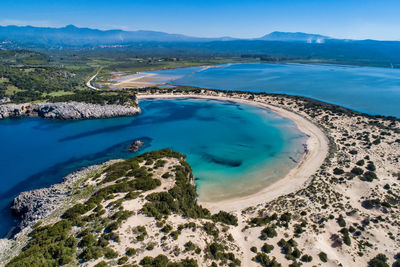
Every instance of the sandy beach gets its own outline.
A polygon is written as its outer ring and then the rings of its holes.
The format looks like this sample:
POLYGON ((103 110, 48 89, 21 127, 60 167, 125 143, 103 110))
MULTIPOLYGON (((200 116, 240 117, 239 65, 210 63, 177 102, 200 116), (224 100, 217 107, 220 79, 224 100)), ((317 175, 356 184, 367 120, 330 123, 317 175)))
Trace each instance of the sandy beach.
POLYGON ((118 88, 128 88, 126 87, 133 88, 141 88, 145 87, 159 85, 156 83, 151 83, 157 81, 161 79, 162 78, 157 77, 153 77, 157 74, 149 73, 136 73, 137 76, 122 80, 115 83, 114 86, 118 88))
MULTIPOLYGON (((175 76, 177 77, 172 76, 167 78, 165 77, 160 77, 159 74, 146 72, 138 72, 134 74, 125 75, 119 74, 110 80, 115 82, 104 82, 103 85, 112 86, 119 89, 126 88, 134 88, 136 89, 149 87, 163 85, 175 80, 181 78, 180 76, 175 76)), ((212 68, 222 68, 232 65, 230 64, 223 64, 225 65, 198 66, 202 68, 196 72, 200 72, 212 68)), ((88 87, 92 89, 99 89, 94 87, 90 83, 97 75, 97 74, 92 77, 87 84, 88 87)), ((195 72, 188 74, 183 76, 189 75, 194 73, 195 72)))
POLYGON ((221 210, 230 211, 237 211, 248 207, 257 205, 271 200, 283 195, 296 191, 307 182, 311 175, 315 173, 324 161, 328 152, 328 139, 321 129, 311 122, 303 117, 299 115, 281 108, 265 103, 231 97, 182 94, 168 94, 142 95, 138 94, 138 99, 165 98, 192 98, 209 99, 227 101, 232 101, 249 105, 265 108, 283 117, 293 121, 299 130, 308 136, 306 144, 307 150, 299 164, 284 177, 272 184, 251 195, 215 202, 201 202, 201 205, 209 209, 213 212, 217 212, 221 210))

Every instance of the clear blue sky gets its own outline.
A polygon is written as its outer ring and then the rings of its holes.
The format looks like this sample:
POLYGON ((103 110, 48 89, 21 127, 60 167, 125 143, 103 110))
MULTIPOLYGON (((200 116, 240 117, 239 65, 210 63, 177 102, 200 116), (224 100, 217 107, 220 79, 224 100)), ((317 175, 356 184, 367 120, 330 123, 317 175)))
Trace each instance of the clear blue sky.
POLYGON ((172 33, 179 33, 194 36, 208 37, 227 36, 248 38, 261 36, 272 31, 298 31, 322 34, 340 38, 364 39, 369 38, 384 40, 400 40, 400 0, 244 0, 125 0, 50 0, 1 0, 0 17, 0 25, 26 25, 59 27, 69 24, 73 24, 80 27, 87 27, 103 29, 113 29, 136 30, 141 29, 162 31, 172 33))

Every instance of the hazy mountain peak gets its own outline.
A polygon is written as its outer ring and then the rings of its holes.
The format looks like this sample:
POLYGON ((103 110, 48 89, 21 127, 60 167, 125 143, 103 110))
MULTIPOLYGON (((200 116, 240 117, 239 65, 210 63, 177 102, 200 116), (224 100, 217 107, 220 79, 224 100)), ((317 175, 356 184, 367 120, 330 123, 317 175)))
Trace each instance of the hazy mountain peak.
POLYGON ((68 25, 67 25, 63 28, 68 29, 76 29, 79 27, 74 26, 76 25, 70 24, 68 25))
POLYGON ((229 37, 217 38, 204 38, 188 36, 180 34, 172 34, 158 31, 142 30, 133 31, 113 30, 102 30, 86 28, 81 28, 71 24, 60 28, 51 28, 27 26, 0 26, 0 40, 7 40, 16 42, 22 44, 33 44, 57 46, 92 46, 110 44, 119 44, 129 42, 204 42, 215 41, 232 40, 234 39, 229 37))
POLYGON ((278 41, 296 41, 300 42, 317 43, 322 43, 327 39, 331 39, 331 37, 321 35, 317 34, 312 34, 300 32, 286 32, 274 31, 260 38, 258 38, 259 40, 278 41))

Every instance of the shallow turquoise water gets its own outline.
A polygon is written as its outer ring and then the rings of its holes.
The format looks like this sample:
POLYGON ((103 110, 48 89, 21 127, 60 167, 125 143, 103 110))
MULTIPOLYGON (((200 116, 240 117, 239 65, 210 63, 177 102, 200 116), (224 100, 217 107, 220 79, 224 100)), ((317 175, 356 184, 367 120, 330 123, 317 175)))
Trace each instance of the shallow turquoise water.
MULTIPOLYGON (((386 115, 400 117, 400 69, 383 68, 316 64, 278 64, 252 63, 250 64, 233 64, 223 68, 211 68, 203 70, 199 69, 192 74, 186 75, 173 82, 173 84, 197 86, 196 87, 230 90, 237 90, 257 92, 279 93, 303 96, 321 100, 329 103, 336 104, 362 112, 378 115, 386 115)), ((167 72, 161 71, 156 73, 175 76, 173 69, 167 72)), ((175 70, 180 74, 183 70, 175 70)))
POLYGON ((254 192, 288 172, 301 157, 304 152, 303 144, 307 138, 295 127, 294 123, 264 109, 247 105, 213 100, 180 99, 178 100, 144 100, 139 103, 143 111, 141 115, 131 117, 78 121, 63 121, 45 120, 38 118, 29 118, 0 121, 0 145, 2 149, 0 156, 0 167, 2 174, 0 181, 0 205, 3 209, 0 231, 7 231, 12 223, 6 208, 13 197, 22 191, 47 186, 61 181, 63 176, 81 167, 95 164, 114 158, 127 158, 146 151, 167 148, 171 148, 187 155, 187 159, 193 168, 200 199, 205 201, 231 197, 254 192), (138 138, 146 141, 144 149, 135 154, 126 151, 131 141, 138 138))

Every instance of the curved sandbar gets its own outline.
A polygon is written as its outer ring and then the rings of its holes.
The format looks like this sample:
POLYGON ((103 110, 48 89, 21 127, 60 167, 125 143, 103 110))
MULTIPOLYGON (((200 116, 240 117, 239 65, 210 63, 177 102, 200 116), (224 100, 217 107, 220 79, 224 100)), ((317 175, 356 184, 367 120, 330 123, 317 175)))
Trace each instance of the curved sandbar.
POLYGON ((293 112, 266 103, 232 97, 207 95, 183 94, 138 94, 137 99, 162 98, 166 99, 171 98, 191 98, 210 99, 226 101, 232 101, 255 106, 267 109, 277 114, 294 122, 299 130, 308 136, 306 144, 307 150, 298 165, 293 169, 284 177, 253 194, 241 197, 228 199, 216 202, 201 202, 202 205, 214 212, 221 210, 228 211, 237 211, 252 206, 272 200, 280 196, 296 191, 307 182, 311 175, 313 175, 323 163, 328 153, 329 145, 328 139, 322 130, 317 126, 303 117, 293 112))

